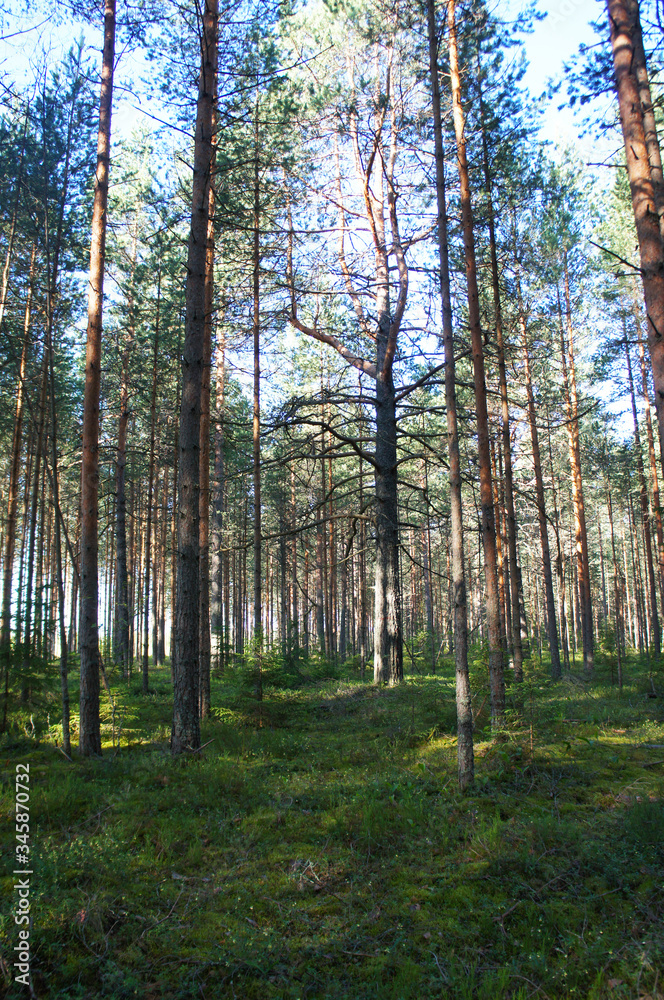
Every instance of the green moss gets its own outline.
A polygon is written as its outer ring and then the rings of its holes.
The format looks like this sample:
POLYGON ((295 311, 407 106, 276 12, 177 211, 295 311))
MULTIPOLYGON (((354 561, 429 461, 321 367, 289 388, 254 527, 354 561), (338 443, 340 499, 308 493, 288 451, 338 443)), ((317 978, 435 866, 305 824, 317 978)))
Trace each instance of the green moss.
MULTIPOLYGON (((201 756, 172 761, 167 744, 171 708, 168 670, 153 671, 149 698, 115 680, 116 727, 105 705, 104 759, 69 763, 54 747, 57 676, 41 678, 33 738, 13 732, 0 749, 4 851, 12 850, 14 769, 17 761, 30 760, 32 777, 33 913, 33 978, 37 996, 183 998, 202 996, 257 998, 423 998, 519 998, 545 994, 553 1000, 655 996, 664 963, 664 868, 661 758, 664 728, 660 704, 647 697, 645 668, 629 660, 622 700, 609 683, 609 666, 599 666, 594 683, 568 679, 553 685, 539 665, 529 661, 523 692, 511 685, 509 722, 499 742, 477 720, 477 786, 464 797, 456 789, 453 665, 445 660, 436 678, 419 673, 398 689, 378 690, 319 662, 299 666, 296 678, 275 658, 266 671, 265 699, 259 712, 241 670, 213 683, 214 717, 205 722, 203 742, 212 741, 201 756), (120 753, 113 744, 120 715, 123 719, 120 753)), ((2 882, 3 905, 0 926, 6 955, 14 944, 11 877, 2 882)), ((486 679, 481 650, 475 658, 476 691, 486 679)), ((22 995, 6 976, 9 998, 22 995)))

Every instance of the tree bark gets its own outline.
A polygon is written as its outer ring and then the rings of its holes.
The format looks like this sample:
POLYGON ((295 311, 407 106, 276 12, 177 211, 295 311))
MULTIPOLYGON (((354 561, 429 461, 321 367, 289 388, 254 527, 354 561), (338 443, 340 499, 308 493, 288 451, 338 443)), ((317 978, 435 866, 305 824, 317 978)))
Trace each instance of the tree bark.
POLYGON ((115 600, 115 657, 121 668, 123 678, 127 675, 129 667, 129 613, 128 590, 126 513, 126 458, 127 434, 130 417, 129 404, 129 362, 135 338, 134 295, 134 280, 137 250, 137 230, 133 236, 130 287, 128 297, 129 320, 122 357, 122 366, 120 388, 120 412, 118 422, 118 440, 116 456, 116 577, 115 600))
POLYGON ((208 189, 208 219, 205 273, 205 310, 200 439, 200 492, 199 496, 200 578, 199 664, 200 682, 200 709, 201 719, 209 716, 211 705, 210 675, 211 669, 210 596, 210 417, 211 391, 212 337, 214 299, 214 260, 215 252, 214 233, 215 187, 214 171, 215 165, 217 118, 216 114, 217 92, 217 46, 215 41, 214 91, 212 117, 212 143, 210 177, 208 189))
POLYGON ((641 376, 642 396, 644 404, 647 437, 652 498, 652 506, 657 538, 659 584, 662 610, 664 610, 664 534, 662 523, 657 465, 651 413, 651 406, 644 347, 637 303, 635 298, 634 305, 634 315, 636 326, 641 376))
MULTIPOLYGON (((55 508, 54 525, 55 569, 58 615, 60 655, 60 676, 63 736, 63 750, 69 757, 71 753, 70 724, 70 705, 68 683, 68 647, 65 620, 65 592, 64 588, 60 518, 59 475, 59 466, 57 440, 57 416, 54 369, 54 301, 55 287, 49 283, 47 294, 47 324, 45 348, 49 355, 49 369, 51 416, 50 426, 51 448, 51 471, 53 502, 55 508)), ((47 273, 50 272, 48 242, 48 222, 46 222, 47 273)), ((53 275, 53 281, 57 281, 57 271, 53 275)))
POLYGON ((655 650, 655 655, 659 657, 661 650, 661 631, 658 610, 658 597, 654 566, 648 494, 646 482, 636 404, 631 358, 627 341, 625 337, 624 348, 628 374, 634 430, 634 437, 639 485, 642 525, 644 540, 650 608, 650 617, 652 625, 652 639, 655 650))
POLYGON ((550 648, 552 680, 559 680, 562 673, 561 668, 553 586, 545 497, 543 481, 536 408, 531 375, 526 322, 522 301, 520 282, 517 275, 517 291, 519 314, 519 324, 521 334, 528 408, 528 412, 535 478, 536 495, 545 592, 547 623, 547 632, 550 648))
POLYGON ((578 399, 575 369, 574 335, 567 259, 565 251, 563 255, 564 273, 564 287, 567 333, 566 344, 561 313, 560 320, 561 354, 567 413, 567 424, 570 466, 572 478, 572 497, 573 501, 579 599, 579 605, 584 667, 590 673, 594 668, 594 637, 589 555, 581 463, 578 411, 578 399))
POLYGON ((148 657, 150 614, 151 550, 152 534, 152 518, 155 472, 156 414, 156 406, 160 324, 161 288, 161 268, 159 268, 156 307, 155 330, 154 336, 150 417, 150 441, 148 475, 148 487, 146 509, 146 528, 144 578, 144 623, 142 665, 142 691, 146 696, 149 692, 149 680, 148 657))
POLYGON ((610 528, 614 579, 615 622, 616 626, 616 649, 617 657, 619 690, 622 692, 623 674, 622 668, 621 645, 620 632, 621 634, 621 616, 620 609, 621 603, 619 583, 619 576, 618 561, 616 556, 613 512, 610 487, 607 485, 606 493, 610 528))
POLYGON ((651 174, 638 82, 635 70, 634 18, 630 16, 628 0, 607 0, 615 78, 634 216, 639 247, 641 272, 645 296, 648 325, 648 343, 651 358, 660 441, 660 457, 664 460, 664 245, 660 232, 659 218, 651 174))
POLYGON ((253 301, 253 416, 252 425, 254 506, 253 539, 254 572, 253 583, 254 613, 254 637, 259 664, 258 695, 262 695, 260 679, 260 658, 262 646, 262 556, 261 497, 260 410, 260 209, 259 109, 257 98, 255 111, 254 161, 253 210, 253 268, 252 279, 253 301))
POLYGON ((224 438, 225 382, 225 337, 223 324, 220 324, 216 349, 215 366, 216 377, 215 396, 214 471, 214 486, 212 496, 211 525, 212 544, 211 559, 211 629, 216 643, 219 666, 223 669, 225 662, 225 644, 228 638, 228 631, 225 626, 226 590, 224 586, 224 565, 227 560, 223 535, 225 484, 224 438))
POLYGON ((654 199, 659 219, 660 234, 664 240, 664 181, 660 148, 649 81, 640 19, 639 0, 627 0, 626 7, 632 18, 634 47, 632 69, 637 81, 644 128, 644 135, 647 151, 654 199))
POLYGON ((7 247, 2 275, 2 282, 0 292, 0 331, 3 326, 8 298, 9 284, 9 276, 13 255, 20 202, 21 189, 23 184, 23 168, 25 153, 25 146, 28 124, 30 116, 30 107, 26 104, 24 123, 21 144, 21 149, 16 179, 16 186, 10 228, 7 241, 7 247))
POLYGON ((429 56, 435 145, 438 246, 439 252, 439 273, 445 365, 445 389, 450 495, 450 523, 452 570, 452 591, 456 688, 458 778, 461 789, 465 790, 474 780, 473 720, 468 663, 468 639, 467 598, 465 574, 460 455, 457 409, 453 322, 451 302, 445 172, 436 21, 434 0, 427 0, 429 56))
POLYGON ((90 264, 81 475, 81 502, 80 613, 79 636, 80 660, 80 707, 79 750, 85 755, 101 754, 99 706, 98 559, 99 429, 102 335, 103 292, 109 172, 116 15, 116 0, 105 0, 104 19, 104 39, 95 189, 91 234, 90 264))
POLYGON ((496 536, 494 513, 483 344, 480 320, 473 219, 466 149, 464 112, 462 106, 455 17, 455 0, 448 0, 448 28, 451 84, 459 177, 462 221, 473 366, 477 423, 482 535, 485 563, 487 614, 492 727, 501 727, 504 718, 505 698, 497 571, 496 536))
POLYGON ((205 279, 211 172, 215 68, 216 64, 218 7, 217 0, 206 0, 201 41, 201 63, 195 135, 191 223, 188 247, 182 392, 180 412, 178 495, 178 556, 176 605, 174 617, 174 658, 173 662, 174 704, 171 747, 173 755, 200 748, 199 691, 200 530, 199 523, 201 390, 204 359, 205 279))
POLYGON ((486 194, 488 205, 488 221, 492 284, 498 365, 498 373, 501 404, 501 426, 504 469, 504 484, 510 593, 512 646, 515 683, 523 682, 523 653, 521 640, 518 560, 517 553, 517 529, 514 502, 509 403, 507 385, 500 286, 496 243, 491 171, 485 125, 481 81, 481 69, 478 52, 478 84, 479 88, 483 159, 486 194))
POLYGON ((11 600, 19 492, 20 464, 23 436, 23 422, 25 402, 27 363, 30 344, 31 316, 36 248, 33 244, 31 259, 28 290, 25 307, 22 348, 17 379, 15 415, 8 488, 7 515, 5 527, 2 600, 2 613, 0 625, 0 649, 8 664, 10 655, 11 633, 11 600))

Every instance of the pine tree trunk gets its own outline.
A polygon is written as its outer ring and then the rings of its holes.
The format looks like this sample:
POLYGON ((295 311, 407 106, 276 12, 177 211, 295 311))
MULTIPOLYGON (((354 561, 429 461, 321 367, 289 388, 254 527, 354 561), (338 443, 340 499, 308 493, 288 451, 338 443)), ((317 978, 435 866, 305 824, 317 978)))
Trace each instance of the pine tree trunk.
POLYGON ((607 0, 615 79, 623 136, 629 182, 640 254, 640 265, 645 296, 648 322, 648 341, 651 359, 660 437, 660 457, 664 460, 664 244, 661 237, 659 219, 653 185, 640 96, 635 64, 634 19, 630 15, 629 0, 607 0))
POLYGON ((211 554, 211 601, 210 605, 211 629, 217 649, 217 657, 221 670, 225 664, 225 645, 228 635, 225 625, 225 609, 228 605, 226 590, 224 586, 224 564, 227 559, 223 538, 224 500, 225 482, 224 455, 225 366, 225 336, 223 324, 219 328, 215 362, 216 382, 215 391, 214 474, 212 497, 211 526, 212 549, 211 554))
POLYGON ((130 415, 129 406, 128 368, 135 334, 133 285, 137 250, 137 234, 134 233, 132 252, 132 269, 130 291, 128 296, 129 316, 129 326, 123 350, 120 392, 120 412, 118 424, 118 440, 116 456, 116 552, 115 657, 121 668, 123 678, 127 675, 129 664, 129 621, 126 516, 126 456, 127 434, 130 415))
POLYGON ((108 190, 115 39, 116 0, 105 0, 104 19, 104 39, 97 153, 97 166, 91 235, 87 341, 86 353, 81 476, 81 504, 80 613, 79 636, 80 662, 80 699, 79 750, 86 756, 101 753, 99 706, 98 573, 99 419, 101 368, 103 293, 108 190))
POLYGON ((507 523, 507 540, 509 576, 509 600, 512 615, 511 632, 515 683, 523 682, 523 653, 521 639, 519 594, 518 589, 519 578, 517 552, 517 530, 514 504, 510 422, 503 332, 502 311, 496 242, 491 174, 486 133, 483 120, 484 113, 481 84, 481 71, 478 52, 478 79, 482 125, 482 138, 483 160, 486 194, 488 202, 488 221, 491 268, 499 384, 501 403, 501 425, 504 472, 505 511, 507 523))
POLYGON ((376 531, 374 672, 374 682, 394 685, 403 679, 401 603, 399 572, 399 542, 397 492, 396 402, 391 370, 385 371, 385 364, 388 339, 384 324, 378 335, 377 366, 379 373, 376 383, 376 422, 375 481, 376 503, 375 521, 376 531))
POLYGON ((640 490, 640 499, 643 535, 644 539, 649 596, 650 616, 652 627, 652 638, 655 650, 655 655, 659 657, 661 650, 661 632, 658 611, 657 588, 655 576, 652 546, 648 492, 646 482, 637 413, 631 358, 626 338, 624 346, 627 368, 633 418, 635 447, 640 490))
POLYGON ((652 506, 657 538, 658 560, 658 569, 661 603, 664 612, 664 533, 662 525, 662 520, 656 456, 651 414, 650 396, 641 327, 635 301, 634 317, 636 324, 641 376, 642 391, 645 413, 652 497, 652 506))
POLYGON ((452 597, 454 612, 454 648, 456 675, 456 696, 458 751, 458 778, 461 789, 466 789, 474 779, 473 721, 467 653, 468 649, 467 597, 464 564, 464 549, 459 438, 456 399, 456 382, 449 266, 446 192, 435 7, 434 0, 427 0, 430 75, 432 91, 435 146, 437 213, 440 287, 442 311, 445 365, 445 389, 450 495, 450 520, 452 571, 452 597))
POLYGON ((54 363, 53 297, 54 289, 49 287, 47 295, 47 340, 44 348, 49 352, 51 415, 50 435, 51 439, 51 469, 53 504, 55 508, 54 524, 55 570, 59 630, 61 702, 62 708, 63 748, 66 755, 71 756, 70 721, 70 707, 68 683, 68 647, 65 620, 65 593, 63 573, 60 515, 59 477, 59 467, 57 437, 57 418, 55 388, 54 363))
POLYGON ((142 668, 142 691, 146 696, 149 692, 149 676, 148 661, 150 618, 150 589, 152 556, 151 551, 152 531, 153 498, 155 478, 156 413, 157 382, 159 349, 161 292, 161 268, 159 268, 156 307, 155 327, 153 349, 152 379, 150 413, 150 439, 148 477, 148 491, 147 495, 144 582, 144 622, 142 668))
POLYGON ((21 149, 16 179, 16 185, 9 233, 7 239, 7 246, 2 276, 2 282, 0 290, 0 331, 3 327, 8 297, 9 283, 9 275, 12 262, 20 202, 21 190, 23 183, 23 170, 27 130, 30 117, 30 106, 26 103, 24 124, 21 142, 21 149))
POLYGON ((620 635, 621 627, 619 577, 618 562, 616 556, 613 513, 610 488, 607 483, 606 491, 611 540, 613 565, 614 581, 615 620, 616 642, 616 650, 618 670, 618 680, 620 692, 622 692, 622 684, 623 680, 620 635))
MULTIPOLYGON (((393 366, 399 328, 407 293, 407 273, 400 245, 396 216, 396 193, 391 177, 396 151, 393 130, 389 161, 385 166, 392 240, 397 259, 399 275, 399 295, 393 317, 390 302, 390 278, 384 214, 383 172, 379 169, 374 179, 376 194, 370 191, 368 174, 365 179, 365 198, 370 206, 375 252, 375 301, 377 318, 376 339, 376 401, 375 405, 376 443, 374 456, 376 553, 375 557, 374 614, 374 683, 386 683, 391 687, 403 680, 403 643, 399 551, 396 396, 393 378, 393 366)), ((388 103, 393 96, 388 92, 388 103)))
POLYGON ((547 622, 547 633, 549 642, 551 661, 551 674, 554 681, 561 678, 561 670, 556 617, 545 499, 536 409, 531 376, 526 324, 521 297, 520 283, 517 277, 517 291, 519 311, 519 324, 521 333, 530 430, 535 478, 536 496, 545 591, 547 622))
MULTIPOLYGON (((2 603, 2 609, 0 625, 0 655, 5 661, 5 670, 9 669, 11 646, 11 600, 19 494, 20 462, 23 438, 23 422, 25 402, 27 362, 30 345, 31 315, 34 275, 35 247, 33 244, 31 259, 28 288, 24 318, 23 340, 16 389, 16 404, 8 489, 7 516, 5 528, 2 603)), ((20 626, 17 622, 17 636, 20 636, 20 626)))
POLYGON ((584 669, 591 673, 594 666, 594 640, 589 557, 581 465, 578 413, 578 400, 576 384, 572 317, 566 254, 564 254, 564 284, 568 339, 566 344, 561 312, 559 303, 562 371, 565 391, 570 468, 571 468, 579 599, 579 610, 577 618, 581 626, 584 669))
POLYGON ((211 174, 208 189, 208 220, 205 274, 205 309, 200 438, 200 496, 199 504, 200 560, 199 663, 200 685, 200 718, 205 718, 209 715, 211 706, 210 676, 211 669, 210 562, 210 416, 211 390, 212 334, 214 299, 214 267, 215 245, 214 238, 216 134, 217 128, 216 104, 217 100, 217 56, 215 44, 214 91, 212 119, 212 133, 211 174))
POLYGON ((209 208, 209 186, 211 181, 213 120, 218 10, 217 0, 206 0, 201 47, 201 63, 195 136, 191 221, 187 263, 184 358, 179 435, 177 578, 176 604, 173 625, 175 634, 173 667, 174 703, 171 749, 173 754, 200 748, 199 695, 199 675, 200 541, 199 520, 201 395, 204 358, 205 284, 209 208))
POLYGON ((631 15, 633 27, 633 41, 634 47, 632 69, 637 81, 643 119, 644 135, 648 156, 654 200, 659 218, 660 232, 664 240, 664 181, 660 148, 646 62, 641 26, 638 0, 628 0, 627 7, 631 15))
POLYGON ((480 318, 471 198, 466 151, 464 114, 462 105, 455 18, 455 0, 448 0, 448 15, 450 72, 460 185, 460 193, 467 285, 477 422, 482 534, 485 562, 487 615, 492 727, 501 727, 504 718, 505 696, 500 622, 495 529, 483 345, 480 318))
POLYGON ((254 621, 253 625, 258 667, 256 692, 258 699, 262 700, 262 683, 261 654, 263 642, 262 629, 262 547, 261 502, 260 389, 260 200, 259 110, 257 97, 255 111, 254 157, 253 213, 253 272, 252 276, 253 294, 253 421, 252 425, 254 510, 253 527, 253 554, 254 558, 253 577, 254 621))

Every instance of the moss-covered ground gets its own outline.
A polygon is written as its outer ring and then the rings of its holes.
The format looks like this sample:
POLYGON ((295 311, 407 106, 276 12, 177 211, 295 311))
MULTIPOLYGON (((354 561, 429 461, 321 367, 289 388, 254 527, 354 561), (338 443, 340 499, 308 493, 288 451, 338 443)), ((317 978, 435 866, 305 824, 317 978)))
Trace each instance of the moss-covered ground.
POLYGON ((635 657, 627 663, 622 697, 610 682, 609 666, 600 664, 592 681, 582 680, 580 667, 559 684, 547 680, 546 664, 530 661, 521 694, 508 687, 508 722, 498 739, 489 731, 481 656, 474 666, 477 782, 464 796, 457 790, 453 667, 444 661, 436 675, 412 675, 397 689, 375 689, 352 666, 341 672, 302 668, 297 686, 279 669, 267 674, 260 710, 245 673, 235 670, 213 680, 214 716, 203 724, 204 752, 173 760, 168 747, 171 707, 169 671, 152 671, 150 696, 141 696, 139 682, 112 678, 115 718, 104 691, 104 758, 69 762, 57 748, 57 683, 44 682, 25 711, 14 706, 13 730, 0 746, 2 777, 2 975, 8 998, 31 995, 13 980, 14 782, 16 763, 30 763, 32 987, 37 998, 237 998, 241 1000, 407 1000, 663 998, 664 990, 664 675, 655 673, 653 685, 635 657))

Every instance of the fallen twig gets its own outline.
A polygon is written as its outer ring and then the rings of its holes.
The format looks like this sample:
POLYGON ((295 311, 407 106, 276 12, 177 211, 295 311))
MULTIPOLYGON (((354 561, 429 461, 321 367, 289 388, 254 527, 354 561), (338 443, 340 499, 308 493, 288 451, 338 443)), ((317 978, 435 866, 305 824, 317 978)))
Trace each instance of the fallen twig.
POLYGON ((145 929, 139 937, 138 940, 141 940, 146 933, 151 930, 155 928, 165 921, 170 918, 174 911, 184 891, 184 886, 180 892, 176 900, 168 913, 165 917, 151 925, 151 927, 145 929))
POLYGON ((214 738, 209 741, 200 747, 196 749, 192 749, 189 747, 186 748, 187 751, 193 754, 201 752, 204 748, 208 746, 216 740, 214 738))

